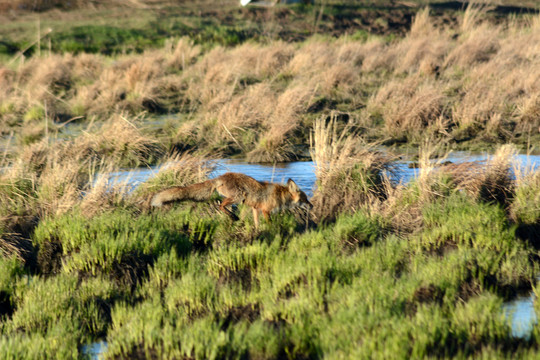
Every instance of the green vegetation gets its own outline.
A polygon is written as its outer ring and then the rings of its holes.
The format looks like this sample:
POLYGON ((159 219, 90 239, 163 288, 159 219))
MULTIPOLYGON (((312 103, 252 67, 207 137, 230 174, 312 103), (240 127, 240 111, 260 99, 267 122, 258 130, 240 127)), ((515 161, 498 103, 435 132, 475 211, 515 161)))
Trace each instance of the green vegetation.
POLYGON ((111 172, 111 165, 85 164, 76 158, 65 166, 51 160, 60 155, 50 150, 42 164, 26 162, 2 174, 2 219, 0 270, 1 353, 7 358, 81 358, 84 344, 107 340, 106 358, 246 358, 306 358, 339 357, 353 358, 468 357, 503 358, 536 354, 540 340, 535 329, 527 339, 513 337, 502 309, 502 302, 532 288, 540 268, 536 249, 538 197, 524 201, 526 195, 539 193, 537 174, 518 168, 516 179, 510 178, 511 150, 504 146, 490 161, 466 172, 462 165, 426 166, 429 151, 421 155, 421 176, 407 186, 394 187, 381 176, 389 161, 357 142, 357 136, 332 137, 336 123, 319 122, 314 132, 313 156, 320 164, 311 220, 295 213, 276 214, 256 230, 249 210, 239 206, 240 221, 233 221, 211 204, 180 203, 158 211, 146 207, 148 195, 164 187, 201 181, 212 167, 204 159, 184 154, 133 193, 109 187, 99 180, 85 186, 85 168, 111 172))
MULTIPOLYGON (((2 292, 4 296, 2 352, 10 358, 30 357, 34 354, 66 358, 80 357, 81 345, 103 338, 108 341, 107 358, 184 357, 205 358, 354 357, 486 356, 491 357, 525 356, 534 352, 539 343, 535 331, 528 340, 513 338, 501 309, 502 301, 514 295, 517 290, 529 288, 540 267, 534 259, 535 250, 515 235, 515 228, 499 205, 476 202, 460 191, 451 191, 448 196, 435 198, 422 206, 420 229, 412 233, 398 235, 392 230, 395 219, 382 213, 375 215, 364 208, 350 215, 342 214, 332 223, 299 232, 291 215, 276 216, 258 231, 253 230, 250 217, 232 224, 227 217, 207 212, 207 206, 179 205, 168 211, 139 212, 130 206, 117 208, 89 218, 76 209, 61 215, 42 219, 30 238, 37 250, 38 272, 33 274, 24 263, 9 256, 2 259, 2 292)), ((416 184, 411 184, 401 196, 413 190, 416 184)))
POLYGON ((538 358, 540 334, 536 325, 527 338, 514 338, 501 304, 525 291, 538 291, 540 219, 540 173, 514 165, 512 157, 519 148, 529 148, 540 135, 539 52, 539 15, 507 16, 502 9, 517 2, 505 1, 496 8, 441 9, 443 2, 435 2, 430 13, 401 3, 329 1, 313 6, 239 8, 235 2, 191 2, 180 5, 165 1, 96 2, 31 1, 40 13, 28 12, 30 1, 18 1, 0 11, 11 11, 11 21, 0 21, 0 124, 1 143, 14 145, 0 150, 0 353, 3 359, 85 359, 84 345, 106 340, 105 358, 288 359, 305 358, 538 358), (205 204, 186 202, 156 210, 149 207, 150 195, 163 188, 205 181, 215 166, 209 159, 221 156, 242 156, 253 162, 278 162, 311 157, 316 164, 317 186, 310 215, 297 210, 273 214, 256 229, 250 210, 239 204, 237 222, 217 211, 216 198, 205 204), (421 146, 418 178, 406 185, 392 184, 386 176, 395 159, 380 150, 380 144, 421 146), (450 148, 497 147, 497 153, 486 163, 434 164, 430 142, 450 148), (126 167, 147 166, 166 163, 156 175, 133 190, 127 186, 108 184, 107 175, 126 167), (32 45, 23 57, 15 54, 35 41, 38 24, 44 36, 39 47, 32 45))

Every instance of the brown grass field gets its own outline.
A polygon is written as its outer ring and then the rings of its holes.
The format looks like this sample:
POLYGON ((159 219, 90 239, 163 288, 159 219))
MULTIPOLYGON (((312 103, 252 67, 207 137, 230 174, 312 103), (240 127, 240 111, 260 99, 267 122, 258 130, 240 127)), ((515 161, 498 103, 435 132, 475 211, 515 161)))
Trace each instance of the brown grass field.
POLYGON ((318 35, 299 43, 276 41, 261 43, 247 42, 233 47, 215 46, 210 49, 185 38, 167 41, 163 47, 136 54, 109 56, 95 54, 43 53, 39 56, 20 57, 0 65, 0 134, 16 134, 20 144, 31 143, 42 138, 47 131, 61 133, 65 123, 100 123, 113 116, 144 117, 150 121, 157 115, 166 113, 167 130, 152 134, 166 148, 198 148, 230 156, 240 154, 255 162, 282 162, 306 157, 310 132, 314 119, 336 113, 340 122, 354 128, 369 141, 378 140, 387 145, 419 145, 427 136, 445 142, 456 148, 479 149, 510 142, 525 148, 539 137, 540 89, 537 43, 540 23, 538 15, 527 15, 495 24, 487 16, 490 7, 477 6, 457 15, 456 24, 440 25, 427 9, 418 12, 405 36, 394 39, 373 35, 362 40, 346 35, 336 38, 318 35))

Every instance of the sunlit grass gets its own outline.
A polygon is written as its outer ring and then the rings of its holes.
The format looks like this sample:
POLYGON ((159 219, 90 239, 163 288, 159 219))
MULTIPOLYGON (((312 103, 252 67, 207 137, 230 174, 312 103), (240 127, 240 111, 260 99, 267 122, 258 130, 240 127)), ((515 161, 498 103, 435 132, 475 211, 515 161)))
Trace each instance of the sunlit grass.
POLYGON ((474 356, 482 354, 509 356, 509 351, 528 352, 536 337, 526 342, 513 338, 501 309, 502 301, 534 280, 539 266, 528 261, 534 252, 527 244, 515 237, 514 228, 499 204, 482 202, 456 190, 442 197, 426 198, 421 214, 423 221, 418 232, 405 236, 395 235, 385 214, 372 214, 373 206, 338 216, 334 222, 299 233, 292 215, 276 217, 274 222, 264 223, 258 231, 251 231, 244 220, 233 223, 226 217, 204 210, 205 206, 177 206, 166 212, 141 213, 121 208, 88 218, 75 211, 42 219, 32 235, 32 240, 39 249, 39 262, 57 262, 57 267, 45 277, 21 275, 28 272, 14 262, 6 261, 2 290, 13 305, 12 313, 3 322, 4 348, 18 354, 22 345, 33 339, 35 349, 57 355, 78 351, 79 345, 102 336, 108 340, 107 357, 155 356, 168 358, 186 356, 205 358, 256 356, 263 358, 287 357, 352 356, 367 357, 390 356, 474 356), (60 328, 70 332, 69 341, 54 350, 46 344, 60 328), (42 253, 52 241, 61 245, 59 253, 42 253), (10 334, 21 328, 30 334, 28 338, 10 334))
MULTIPOLYGON (((426 144, 426 138, 454 146, 473 141, 530 142, 538 125, 538 89, 535 85, 538 15, 526 23, 484 24, 481 9, 465 11, 456 29, 436 27, 427 10, 419 13, 409 34, 392 42, 377 37, 314 37, 297 45, 276 41, 244 42, 245 31, 206 24, 204 31, 164 43, 136 29, 149 18, 126 19, 132 30, 78 23, 65 28, 66 39, 54 43, 72 51, 132 51, 147 49, 139 55, 43 54, 0 69, 0 132, 17 142, 16 151, 1 154, 0 185, 0 354, 7 359, 81 358, 83 345, 99 340, 108 342, 105 358, 288 359, 305 358, 488 358, 537 357, 540 334, 535 326, 528 338, 514 338, 502 304, 524 291, 538 291, 540 217, 538 172, 514 166, 516 147, 503 146, 485 163, 447 164, 432 157, 440 149, 425 145, 421 151, 419 176, 408 184, 394 184, 386 178, 393 161, 380 151, 379 144, 426 144), (214 168, 208 157, 243 155, 254 161, 275 162, 307 155, 309 145, 318 170, 311 217, 292 211, 278 211, 256 228, 249 208, 240 203, 235 211, 240 219, 234 222, 216 209, 217 196, 207 203, 184 202, 153 210, 148 205, 149 196, 164 188, 206 181, 214 168), (160 165, 156 175, 134 190, 109 184, 108 175, 121 167, 160 165), (94 37, 80 49, 71 40, 83 33, 94 37), (102 44, 112 34, 125 40, 125 44, 102 44), (162 124, 156 114, 181 111, 162 124), (147 126, 150 118, 158 125, 147 126)), ((308 14, 314 8, 295 7, 299 14, 308 14)))

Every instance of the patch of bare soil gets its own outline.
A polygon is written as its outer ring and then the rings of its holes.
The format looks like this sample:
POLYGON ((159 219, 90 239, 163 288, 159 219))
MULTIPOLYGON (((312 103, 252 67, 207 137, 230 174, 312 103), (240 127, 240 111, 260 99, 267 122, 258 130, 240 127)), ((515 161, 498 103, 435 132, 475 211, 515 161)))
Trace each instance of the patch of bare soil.
MULTIPOLYGON (((278 36, 281 40, 290 41, 300 41, 315 33, 330 35, 335 37, 360 31, 378 35, 391 35, 403 36, 408 32, 416 14, 421 8, 412 3, 390 1, 374 6, 360 2, 352 4, 320 6, 316 4, 310 12, 304 8, 286 7, 264 8, 257 7, 245 8, 229 11, 215 11, 203 12, 204 16, 211 16, 218 19, 223 25, 231 25, 238 24, 238 21, 249 21, 262 25, 273 25, 277 30, 278 36)), ((428 5, 436 25, 442 26, 453 27, 457 25, 460 14, 466 9, 468 3, 460 1, 449 1, 447 2, 435 2, 428 5)), ((500 5, 488 7, 487 20, 494 23, 499 23, 511 15, 538 14, 540 9, 529 7, 500 5)))

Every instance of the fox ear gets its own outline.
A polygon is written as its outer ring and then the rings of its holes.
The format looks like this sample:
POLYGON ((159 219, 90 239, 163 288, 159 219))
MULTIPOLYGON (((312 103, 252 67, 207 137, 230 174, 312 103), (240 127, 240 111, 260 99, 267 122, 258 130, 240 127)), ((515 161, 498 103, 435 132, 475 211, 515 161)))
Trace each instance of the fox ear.
POLYGON ((288 179, 287 183, 290 191, 296 193, 300 192, 300 190, 298 186, 292 179, 288 179))

